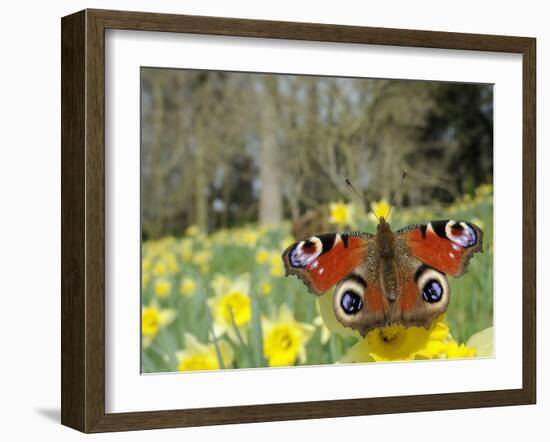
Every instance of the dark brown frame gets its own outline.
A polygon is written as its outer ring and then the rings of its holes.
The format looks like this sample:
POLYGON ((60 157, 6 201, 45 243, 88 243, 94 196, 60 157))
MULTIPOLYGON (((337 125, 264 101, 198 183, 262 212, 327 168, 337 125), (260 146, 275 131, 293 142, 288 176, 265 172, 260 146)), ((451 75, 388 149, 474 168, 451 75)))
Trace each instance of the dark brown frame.
POLYGON ((99 10, 84 10, 62 19, 62 303, 62 394, 61 423, 84 432, 97 432, 315 418, 528 404, 536 402, 536 122, 536 42, 534 38, 286 22, 99 10), (502 52, 523 54, 523 385, 520 389, 292 403, 107 414, 105 410, 105 278, 104 262, 105 240, 105 134, 104 33, 106 29, 154 31, 284 39, 502 52))

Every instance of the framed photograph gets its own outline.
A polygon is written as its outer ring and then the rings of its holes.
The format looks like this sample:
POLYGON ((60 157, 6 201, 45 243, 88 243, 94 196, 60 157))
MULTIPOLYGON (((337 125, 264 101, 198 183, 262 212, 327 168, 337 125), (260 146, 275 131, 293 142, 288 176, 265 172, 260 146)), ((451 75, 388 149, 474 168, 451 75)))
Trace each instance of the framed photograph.
POLYGON ((84 432, 96 432, 528 404, 536 401, 535 301, 536 277, 535 38, 98 10, 87 10, 62 18, 62 423, 84 432))

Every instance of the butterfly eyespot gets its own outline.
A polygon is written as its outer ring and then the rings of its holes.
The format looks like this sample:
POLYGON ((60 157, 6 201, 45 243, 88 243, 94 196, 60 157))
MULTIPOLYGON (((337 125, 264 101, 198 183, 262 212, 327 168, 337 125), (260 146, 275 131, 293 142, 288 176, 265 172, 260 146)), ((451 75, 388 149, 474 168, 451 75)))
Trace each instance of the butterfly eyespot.
POLYGON ((476 230, 469 224, 465 222, 456 222, 452 220, 446 224, 445 229, 445 234, 448 239, 464 248, 474 247, 478 243, 478 239, 476 230))
POLYGON ((348 289, 342 296, 340 300, 340 304, 344 312, 348 315, 353 315, 357 313, 362 309, 363 305, 362 299, 358 294, 348 289))
POLYGON ((321 240, 317 237, 312 237, 306 240, 298 242, 289 252, 289 261, 291 266, 297 268, 304 268, 312 263, 319 257, 323 250, 323 245, 321 240))
POLYGON ((433 303, 438 302, 442 299, 443 295, 443 288, 441 284, 437 281, 435 279, 431 279, 424 285, 422 293, 423 298, 426 302, 433 303))
POLYGON ((361 275, 349 274, 347 278, 340 282, 335 291, 333 299, 333 306, 337 318, 344 326, 352 326, 359 323, 364 312, 367 308, 365 297, 367 286, 365 279, 361 275))
POLYGON ((431 305, 435 309, 439 309, 443 305, 448 304, 450 295, 450 290, 447 278, 444 274, 432 268, 425 266, 421 266, 417 271, 415 278, 417 282, 418 289, 421 294, 426 306, 431 305))

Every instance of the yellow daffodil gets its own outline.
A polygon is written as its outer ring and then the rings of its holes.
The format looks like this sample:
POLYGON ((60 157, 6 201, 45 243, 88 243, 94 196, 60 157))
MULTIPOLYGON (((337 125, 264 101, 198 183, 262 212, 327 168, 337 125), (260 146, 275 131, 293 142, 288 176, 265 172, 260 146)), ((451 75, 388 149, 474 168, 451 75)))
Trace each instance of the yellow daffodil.
POLYGON ((477 353, 476 349, 472 347, 468 347, 463 344, 459 345, 456 341, 452 341, 447 344, 445 351, 445 356, 450 359, 457 358, 469 358, 476 357, 477 353))
POLYGON ((387 218, 390 211, 390 205, 387 200, 383 199, 380 200, 376 202, 374 202, 370 204, 372 213, 370 214, 371 218, 373 216, 378 219, 381 217, 387 218))
POLYGON ((255 258, 257 263, 261 265, 264 264, 270 264, 270 273, 272 277, 277 278, 283 277, 285 274, 283 262, 281 259, 280 250, 274 250, 270 251, 263 248, 260 248, 257 252, 255 258))
POLYGON ((197 285, 194 279, 187 277, 183 279, 182 279, 180 283, 179 290, 181 295, 186 296, 191 296, 195 294, 195 290, 197 285))
POLYGON ((248 246, 251 247, 255 247, 257 243, 259 237, 257 233, 249 229, 247 229, 243 232, 242 236, 242 240, 243 244, 248 246))
POLYGON ((163 276, 167 274, 168 272, 168 267, 165 261, 161 260, 158 260, 153 267, 152 272, 155 276, 163 276))
POLYGON ((242 246, 255 247, 260 237, 259 230, 252 226, 246 226, 241 228, 235 229, 232 230, 226 243, 242 246))
POLYGON ((201 232, 200 228, 196 225, 190 225, 185 231, 185 236, 190 237, 195 237, 200 235, 202 233, 201 232))
POLYGON ((313 319, 313 324, 320 329, 320 338, 321 344, 325 344, 329 341, 331 334, 331 332, 325 324, 321 316, 319 315, 313 319))
POLYGON ((348 226, 352 223, 354 210, 352 205, 340 201, 335 203, 330 203, 329 206, 330 213, 329 222, 333 223, 340 227, 348 226))
POLYGON ((493 194, 493 185, 491 184, 482 184, 476 189, 475 194, 475 201, 477 202, 481 202, 487 200, 491 200, 491 198, 493 194))
POLYGON ((273 288, 270 282, 268 281, 262 281, 259 285, 259 291, 262 295, 266 296, 272 293, 273 288))
POLYGON ((259 265, 264 264, 268 261, 270 257, 270 253, 265 249, 264 248, 260 248, 256 253, 255 260, 256 258, 256 263, 261 264, 259 265))
POLYGON ((280 250, 284 250, 286 249, 296 241, 291 237, 289 236, 286 237, 280 241, 279 246, 280 250))
POLYGON ((196 265, 201 273, 205 274, 209 272, 210 268, 209 264, 212 258, 212 253, 208 250, 204 249, 195 253, 191 258, 191 262, 196 265))
POLYGON ((246 343, 247 337, 247 328, 251 318, 251 303, 249 295, 250 285, 250 274, 243 274, 233 280, 227 289, 219 292, 207 301, 212 314, 214 333, 217 337, 227 332, 227 336, 235 342, 239 342, 241 337, 246 343))
POLYGON ((472 217, 471 222, 476 225, 481 229, 483 230, 485 226, 483 221, 481 219, 477 218, 473 218, 472 217))
POLYGON ((151 279, 151 277, 150 273, 146 272, 142 272, 142 288, 143 288, 147 287, 151 279))
POLYGON ((285 366, 292 365, 298 360, 302 363, 306 363, 306 345, 314 331, 314 327, 309 324, 297 322, 288 306, 284 304, 279 307, 277 316, 273 319, 262 318, 262 326, 264 333, 263 348, 264 346, 264 354, 269 366, 285 366))
POLYGON ((169 236, 161 239, 149 241, 143 244, 143 256, 149 259, 155 259, 167 253, 169 253, 172 248, 178 242, 173 236, 169 236))
POLYGON ((402 325, 392 325, 374 330, 368 333, 365 339, 360 339, 339 362, 370 362, 401 361, 405 360, 438 358, 446 350, 447 344, 451 340, 448 326, 444 323, 444 314, 433 321, 429 329, 414 326, 406 328, 402 325))
POLYGON ((220 353, 219 356, 216 350, 216 346, 214 343, 206 344, 200 343, 196 337, 186 332, 184 338, 185 350, 176 353, 176 357, 178 361, 177 370, 182 371, 211 370, 216 370, 222 368, 219 357, 220 356, 223 363, 223 368, 229 368, 233 362, 234 358, 234 353, 229 343, 223 339, 216 342, 220 353))
POLYGON ((198 266, 209 263, 211 259, 211 253, 207 250, 202 250, 195 253, 192 258, 192 263, 198 266))
POLYGON ((486 183, 488 184, 483 184, 479 186, 476 190, 476 194, 485 195, 489 195, 493 194, 493 185, 490 183, 486 183))
POLYGON ((271 271, 270 273, 272 277, 276 278, 280 278, 285 276, 285 274, 284 265, 279 253, 275 253, 271 255, 270 259, 271 267, 271 271))
POLYGON ((193 256, 193 242, 189 238, 185 238, 180 241, 178 248, 178 252, 180 255, 182 261, 188 263, 186 262, 190 262, 193 256))
POLYGON ((232 283, 230 278, 220 273, 215 273, 212 279, 211 285, 216 295, 227 292, 230 288, 232 283))
POLYGON ((142 343, 143 347, 148 347, 158 334, 161 328, 165 327, 175 319, 176 315, 176 311, 173 309, 161 309, 154 298, 148 306, 142 306, 142 343))
POLYGON ((165 261, 169 271, 173 273, 178 272, 179 268, 176 256, 172 253, 168 253, 163 256, 164 260, 165 261))
POLYGON ((159 298, 166 298, 170 294, 172 287, 172 285, 170 281, 163 279, 159 279, 155 281, 154 287, 154 291, 155 295, 159 298))
POLYGON ((142 272, 149 272, 152 268, 152 264, 151 259, 144 257, 142 260, 142 267, 141 265, 142 272))

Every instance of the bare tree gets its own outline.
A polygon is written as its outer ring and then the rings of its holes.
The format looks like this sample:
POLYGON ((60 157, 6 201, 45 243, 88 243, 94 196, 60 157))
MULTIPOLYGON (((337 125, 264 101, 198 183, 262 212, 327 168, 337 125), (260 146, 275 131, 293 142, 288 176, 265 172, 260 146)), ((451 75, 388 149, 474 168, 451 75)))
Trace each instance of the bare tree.
POLYGON ((278 86, 278 80, 276 76, 270 75, 263 78, 262 86, 260 89, 262 94, 261 121, 261 128, 260 141, 261 145, 260 156, 260 177, 261 189, 259 207, 259 219, 261 223, 269 224, 279 222, 283 219, 282 200, 282 188, 281 179, 282 173, 280 169, 279 150, 279 145, 277 140, 278 126, 277 106, 278 86))

